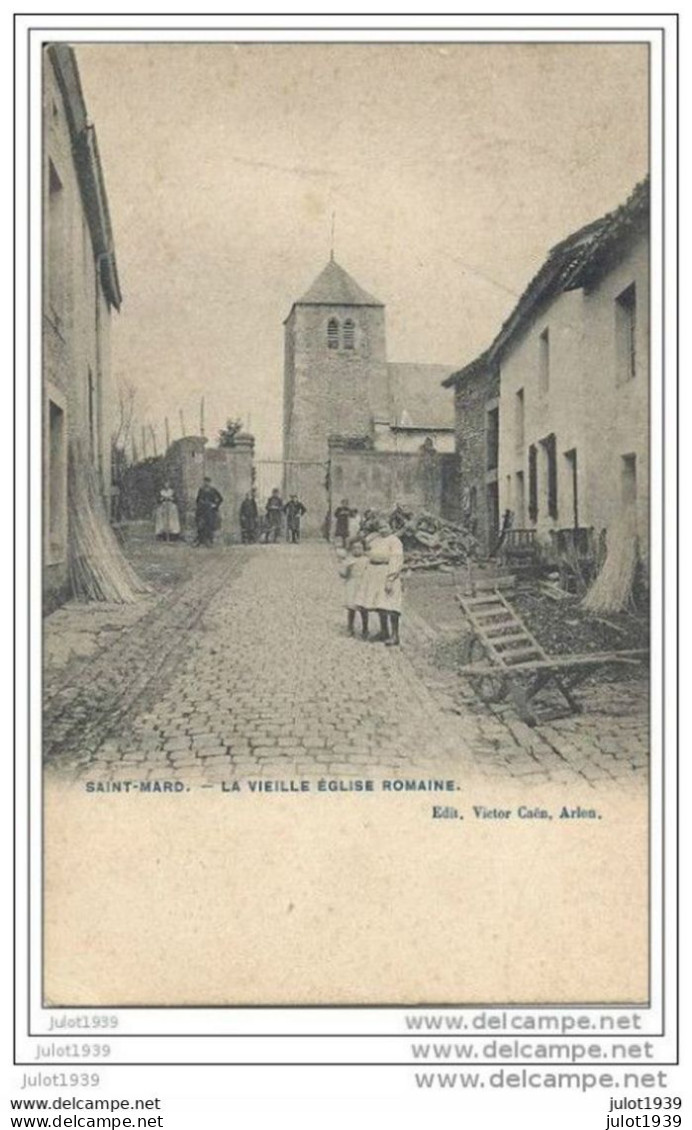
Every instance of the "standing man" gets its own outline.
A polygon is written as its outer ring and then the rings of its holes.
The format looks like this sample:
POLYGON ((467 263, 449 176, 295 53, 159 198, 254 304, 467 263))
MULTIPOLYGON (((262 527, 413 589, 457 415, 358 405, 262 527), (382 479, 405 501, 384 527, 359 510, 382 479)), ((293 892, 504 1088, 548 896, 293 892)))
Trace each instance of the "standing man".
POLYGON ((348 499, 342 499, 341 503, 336 509, 334 513, 335 523, 335 528, 334 532, 336 542, 345 548, 348 542, 350 510, 348 499))
POLYGON ((258 511, 254 488, 247 493, 240 507, 240 518, 241 540, 242 544, 251 544, 256 542, 258 533, 258 520, 259 516, 258 511))
POLYGON ((221 494, 213 486, 209 477, 205 476, 196 498, 195 516, 197 533, 196 545, 201 546, 211 547, 213 543, 214 533, 220 526, 219 508, 223 501, 221 494))
POLYGON ((278 488, 274 488, 266 504, 267 530, 267 542, 271 541, 275 543, 278 541, 281 530, 281 518, 284 506, 278 488))
POLYGON ((300 526, 301 516, 306 513, 306 508, 299 500, 297 494, 291 494, 289 500, 284 507, 284 513, 286 514, 287 526, 286 536, 288 541, 292 543, 297 543, 300 539, 300 526))

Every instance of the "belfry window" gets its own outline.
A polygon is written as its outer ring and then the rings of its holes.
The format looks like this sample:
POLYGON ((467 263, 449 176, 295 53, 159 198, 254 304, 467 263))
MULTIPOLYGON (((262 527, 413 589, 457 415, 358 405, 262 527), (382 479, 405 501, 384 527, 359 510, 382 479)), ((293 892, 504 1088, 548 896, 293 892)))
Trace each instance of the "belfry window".
POLYGON ((337 320, 333 318, 329 320, 327 328, 327 343, 329 349, 339 349, 339 324, 337 320))
POLYGON ((351 350, 355 349, 355 325, 352 319, 348 319, 344 322, 343 331, 343 348, 351 350))

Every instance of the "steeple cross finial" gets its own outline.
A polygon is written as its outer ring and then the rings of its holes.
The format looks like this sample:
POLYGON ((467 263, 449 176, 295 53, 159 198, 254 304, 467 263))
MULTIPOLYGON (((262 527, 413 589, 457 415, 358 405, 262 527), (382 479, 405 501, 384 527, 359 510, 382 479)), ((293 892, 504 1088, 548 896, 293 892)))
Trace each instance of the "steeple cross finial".
POLYGON ((333 211, 331 221, 331 233, 330 256, 330 261, 334 263, 334 254, 335 232, 335 223, 336 213, 337 212, 333 211))

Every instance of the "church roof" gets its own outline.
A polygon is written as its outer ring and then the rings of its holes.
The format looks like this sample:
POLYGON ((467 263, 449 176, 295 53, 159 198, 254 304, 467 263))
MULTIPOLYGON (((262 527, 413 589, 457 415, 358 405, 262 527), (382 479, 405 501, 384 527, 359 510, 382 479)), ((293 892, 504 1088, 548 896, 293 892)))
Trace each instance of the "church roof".
POLYGON ((343 305, 381 307, 382 303, 363 289, 335 260, 331 259, 302 298, 296 301, 295 305, 343 305))
POLYGON ((452 399, 442 386, 441 381, 449 375, 451 367, 437 364, 402 363, 389 362, 387 366, 390 402, 390 417, 392 426, 402 428, 429 429, 454 428, 454 405, 452 399))

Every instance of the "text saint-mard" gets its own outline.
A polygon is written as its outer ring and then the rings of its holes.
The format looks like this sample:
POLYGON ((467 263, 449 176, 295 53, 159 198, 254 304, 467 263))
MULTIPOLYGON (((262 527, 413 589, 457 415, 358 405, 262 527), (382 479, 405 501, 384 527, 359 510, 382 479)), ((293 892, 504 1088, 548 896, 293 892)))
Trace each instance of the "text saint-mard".
POLYGON ((132 792, 147 793, 179 793, 185 791, 186 787, 182 781, 175 781, 154 779, 152 780, 140 780, 106 781, 90 780, 85 783, 85 790, 89 793, 128 793, 132 792))

